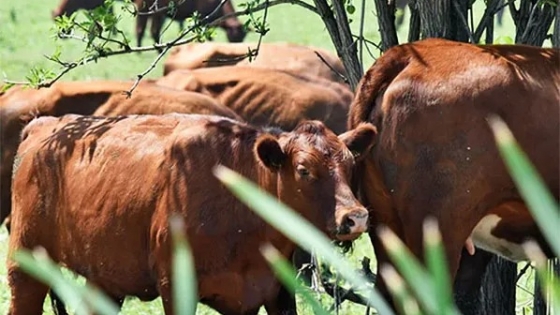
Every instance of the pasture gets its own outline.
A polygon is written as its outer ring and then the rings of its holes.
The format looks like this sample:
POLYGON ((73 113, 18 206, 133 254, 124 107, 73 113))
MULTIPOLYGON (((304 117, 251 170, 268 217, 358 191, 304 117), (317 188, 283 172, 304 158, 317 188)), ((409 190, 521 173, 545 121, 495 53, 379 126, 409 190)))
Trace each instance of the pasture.
MULTIPOLYGON (((59 44, 62 48, 61 60, 71 61, 80 57, 85 46, 81 42, 70 40, 55 40, 52 29, 54 25, 50 14, 57 4, 54 0, 49 2, 24 0, 5 2, 0 11, 0 20, 2 24, 0 31, 0 73, 3 79, 23 81, 32 67, 42 67, 56 72, 60 71, 57 65, 47 60, 44 55, 51 55, 59 44)), ((283 4, 269 9, 267 22, 271 31, 263 38, 263 42, 290 42, 333 50, 328 33, 318 16, 298 6, 287 4, 283 4)), ((149 66, 157 54, 153 51, 140 54, 129 54, 112 57, 74 69, 64 76, 62 80, 82 80, 113 79, 132 80, 149 66)), ((0 314, 6 313, 9 303, 10 294, 6 279, 5 263, 8 236, 3 226, 0 235, 0 314)), ((519 282, 517 310, 518 314, 528 314, 532 306, 532 272, 528 272, 519 282)), ((125 302, 122 314, 163 314, 160 299, 145 304, 132 298, 125 302)), ((369 1, 366 9, 366 20, 364 36, 374 42, 379 42, 378 28, 373 10, 373 2, 369 1)), ((357 267, 364 256, 373 257, 373 251, 367 236, 362 236, 357 242, 351 256, 357 267)), ((126 35, 133 39, 134 20, 118 6, 115 11, 124 17, 120 24, 126 35)), ((497 27, 495 37, 498 41, 514 34, 511 21, 507 12, 504 26, 497 27)), ((365 314, 364 307, 345 302, 342 306, 340 314, 365 314)), ((364 68, 368 68, 379 53, 375 47, 371 47, 372 55, 364 52, 364 68)), ((356 12, 351 16, 355 21, 351 24, 356 35, 359 29, 360 3, 355 2, 356 12)), ((163 40, 173 38, 179 31, 177 24, 173 24, 163 36, 163 40)), ((156 78, 161 76, 163 70, 161 61, 146 78, 156 78)), ((201 305, 197 314, 214 314, 216 313, 201 305)), ((258 34, 250 33, 244 42, 257 42, 258 34)), ((324 294, 321 298, 324 305, 331 306, 333 300, 324 294)), ((406 40, 406 26, 399 31, 401 42, 406 40)), ((225 34, 218 29, 216 41, 225 41, 225 34)), ((479 1, 475 22, 482 13, 482 5, 479 1)), ((312 314, 311 310, 301 306, 300 314, 312 314)), ((53 314, 47 302, 44 309, 46 314, 53 314)), ((151 44, 151 39, 146 33, 144 45, 151 44)), ((234 3, 239 6, 241 0, 234 3)))

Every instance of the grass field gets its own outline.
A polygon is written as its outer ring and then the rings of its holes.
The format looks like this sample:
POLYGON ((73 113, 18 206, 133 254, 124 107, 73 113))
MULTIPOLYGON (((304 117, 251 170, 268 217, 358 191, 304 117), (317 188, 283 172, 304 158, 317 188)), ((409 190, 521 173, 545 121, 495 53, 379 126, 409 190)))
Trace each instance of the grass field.
MULTIPOLYGON (((0 28, 0 74, 11 80, 19 81, 24 80, 31 67, 44 67, 57 72, 58 66, 45 59, 42 55, 54 53, 55 43, 52 36, 53 23, 49 14, 56 5, 55 1, 37 1, 23 0, 3 3, 0 13, 2 24, 0 28)), ((268 19, 270 30, 263 42, 284 41, 333 49, 328 34, 319 17, 300 7, 284 4, 270 9, 268 19)), ((155 51, 141 54, 131 54, 114 57, 81 67, 70 72, 62 79, 67 80, 119 79, 132 80, 139 73, 145 70, 156 56, 155 51)), ((8 235, 3 228, 0 234, 0 296, 0 314, 6 313, 9 302, 9 289, 6 281, 4 260, 5 260, 8 235)), ((161 303, 159 299, 150 303, 142 303, 134 299, 128 299, 125 304, 122 314, 162 314, 161 303)), ((378 29, 373 11, 373 2, 367 0, 365 37, 375 42, 379 42, 378 29)), ((70 61, 78 58, 83 50, 83 44, 76 41, 58 40, 63 50, 62 59, 70 61)), ((374 257, 368 237, 364 236, 357 242, 352 258, 356 263, 364 256, 374 257)), ((507 14, 505 26, 497 28, 495 38, 514 35, 512 24, 507 14)), ((365 308, 344 302, 341 314, 364 314, 365 308)), ((519 290, 518 299, 518 309, 520 314, 532 297, 523 290, 519 290)), ((126 16, 121 23, 123 29, 132 39, 134 20, 130 17, 126 16)), ((355 20, 352 24, 353 29, 357 34, 361 3, 353 2, 357 9, 352 16, 355 20)), ((173 25, 163 37, 168 39, 176 35, 179 30, 178 25, 173 25)), ((162 68, 161 62, 147 77, 155 78, 161 76, 162 68)), ((364 68, 369 67, 375 58, 365 53, 364 68)), ((259 38, 255 33, 247 35, 246 42, 254 42, 259 38)), ((216 314, 207 308, 200 307, 197 314, 216 314)), ((532 285, 532 274, 522 279, 530 289, 532 285)), ((311 314, 310 310, 302 306, 300 310, 301 315, 311 314)), ((219 30, 217 41, 224 41, 226 36, 219 30)), ((332 301, 325 296, 321 297, 325 305, 331 305, 332 301)), ((407 34, 404 28, 399 33, 402 42, 407 34)), ((151 41, 147 33, 143 43, 148 45, 151 41)), ((51 314, 50 307, 45 303, 45 313, 51 314)), ((482 10, 478 10, 475 20, 481 15, 482 10)), ((375 57, 380 53, 372 47, 375 57)), ((118 14, 126 15, 122 10, 117 9, 118 14)))

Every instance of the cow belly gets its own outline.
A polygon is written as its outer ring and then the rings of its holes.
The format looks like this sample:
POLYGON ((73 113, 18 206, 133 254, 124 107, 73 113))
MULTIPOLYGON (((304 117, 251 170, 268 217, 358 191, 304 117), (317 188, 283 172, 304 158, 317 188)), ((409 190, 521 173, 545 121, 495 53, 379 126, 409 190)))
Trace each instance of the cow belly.
POLYGON ((495 214, 491 214, 484 217, 473 230, 472 237, 474 244, 478 247, 506 258, 515 262, 526 260, 528 260, 523 248, 520 243, 513 242, 505 238, 496 236, 493 232, 503 219, 499 216, 495 214))

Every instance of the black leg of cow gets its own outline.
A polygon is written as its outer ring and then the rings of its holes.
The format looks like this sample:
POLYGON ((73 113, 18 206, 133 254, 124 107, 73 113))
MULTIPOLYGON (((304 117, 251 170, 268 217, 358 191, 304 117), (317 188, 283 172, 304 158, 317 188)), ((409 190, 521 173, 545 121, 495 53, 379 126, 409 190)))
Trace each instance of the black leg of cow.
POLYGON ((63 302, 53 290, 51 290, 50 292, 49 290, 49 295, 51 302, 51 306, 54 313, 54 314, 59 315, 68 315, 65 305, 63 302))
POLYGON ((272 303, 268 303, 264 305, 268 315, 297 315, 297 311, 295 295, 293 294, 282 286, 281 287, 278 294, 276 300, 272 303))
POLYGON ((471 256, 464 248, 461 254, 461 258, 459 268, 457 272, 454 284, 454 295, 457 306, 463 315, 475 315, 480 314, 481 304, 480 289, 486 268, 493 255, 477 248, 475 254, 471 256))
POLYGON ((311 254, 302 249, 298 247, 294 252, 292 256, 292 262, 296 270, 299 274, 299 279, 303 281, 306 286, 311 286, 313 273, 312 258, 311 254))

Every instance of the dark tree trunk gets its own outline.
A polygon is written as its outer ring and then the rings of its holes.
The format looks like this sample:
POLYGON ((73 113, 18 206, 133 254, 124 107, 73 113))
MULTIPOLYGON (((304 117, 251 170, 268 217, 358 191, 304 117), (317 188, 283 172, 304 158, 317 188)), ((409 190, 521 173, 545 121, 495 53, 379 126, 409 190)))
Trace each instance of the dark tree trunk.
POLYGON ((553 47, 560 48, 560 5, 559 3, 556 7, 555 20, 552 39, 553 47))
POLYGON ((410 14, 411 12, 409 24, 408 42, 413 42, 419 40, 420 36, 420 17, 419 12, 417 6, 417 0, 412 0, 409 2, 410 14))
POLYGON ((347 73, 348 83, 353 91, 356 87, 363 74, 363 70, 358 59, 357 49, 357 45, 354 44, 345 9, 343 6, 342 1, 333 1, 333 11, 326 0, 314 0, 314 4, 328 31, 339 57, 342 61, 347 73))
POLYGON ((516 295, 517 264, 501 258, 495 255, 491 255, 493 256, 486 270, 480 291, 481 307, 479 315, 493 315, 491 314, 515 315, 516 295))
POLYGON ((515 3, 511 2, 509 5, 516 27, 516 35, 515 40, 516 44, 524 44, 536 46, 542 46, 545 39, 554 19, 556 8, 555 8, 549 4, 538 5, 539 1, 537 0, 521 0, 519 8, 515 8, 515 3))
MULTIPOLYGON (((533 315, 553 315, 552 310, 548 304, 547 306, 546 300, 543 296, 541 291, 540 282, 536 276, 535 277, 534 299, 533 306, 533 315)), ((549 272, 555 274, 556 276, 560 275, 560 259, 555 259, 553 260, 549 260, 547 264, 547 268, 549 272)))
POLYGON ((451 0, 442 0, 438 1, 417 1, 417 6, 420 17, 420 21, 421 38, 444 38, 452 40, 454 39, 453 28, 451 25, 451 15, 452 5, 451 0))
POLYGON ((379 27, 379 31, 381 35, 382 42, 381 47, 383 51, 385 51, 390 48, 399 44, 395 24, 395 6, 394 2, 390 2, 386 0, 375 0, 374 4, 375 3, 379 27))

